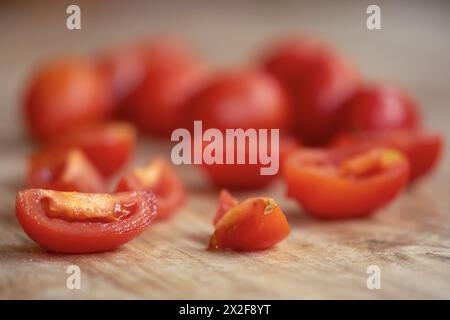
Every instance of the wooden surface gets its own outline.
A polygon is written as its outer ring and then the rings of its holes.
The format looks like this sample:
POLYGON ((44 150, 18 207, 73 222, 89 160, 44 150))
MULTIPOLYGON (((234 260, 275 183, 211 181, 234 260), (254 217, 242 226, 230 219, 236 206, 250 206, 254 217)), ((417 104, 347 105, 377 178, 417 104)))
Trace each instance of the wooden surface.
MULTIPOLYGON (((390 206, 368 219, 326 222, 309 218, 292 202, 284 199, 282 183, 256 193, 274 196, 285 210, 292 228, 291 236, 276 248, 259 253, 213 253, 205 250, 213 228, 211 222, 216 206, 217 191, 211 188, 200 174, 188 167, 178 168, 189 188, 189 204, 169 221, 153 225, 139 238, 113 252, 85 255, 57 255, 44 252, 23 233, 14 216, 14 201, 17 190, 23 188, 24 158, 31 146, 23 132, 19 110, 21 93, 32 66, 43 59, 60 54, 88 53, 146 34, 166 32, 177 33, 191 42, 213 62, 222 65, 240 64, 250 59, 254 51, 269 39, 281 34, 302 31, 316 34, 351 56, 368 79, 388 79, 403 85, 421 102, 428 126, 441 130, 449 142, 450 96, 450 45, 447 37, 450 27, 450 6, 444 2, 399 2, 381 3, 383 30, 369 32, 365 27, 365 1, 349 2, 302 3, 297 1, 274 4, 258 1, 213 3, 201 2, 142 3, 82 2, 83 30, 75 32, 65 30, 65 8, 63 4, 48 5, 42 2, 2 3, 0 9, 1 58, 0 67, 0 298, 89 298, 183 298, 187 299, 300 298, 450 298, 450 163, 446 153, 435 174, 405 192, 390 206), (66 285, 66 267, 73 264, 81 267, 81 290, 67 290, 66 285), (381 290, 366 289, 366 267, 377 264, 381 269, 381 290)), ((152 155, 170 151, 163 141, 142 140, 135 163, 144 163, 152 155)), ((240 193, 241 198, 255 193, 240 193)))

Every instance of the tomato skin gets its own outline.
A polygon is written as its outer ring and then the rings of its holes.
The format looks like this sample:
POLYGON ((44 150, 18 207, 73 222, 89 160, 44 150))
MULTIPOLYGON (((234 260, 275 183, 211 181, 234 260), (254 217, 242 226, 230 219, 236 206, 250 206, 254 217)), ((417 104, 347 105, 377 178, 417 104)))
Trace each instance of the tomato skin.
POLYGON ((276 81, 268 74, 262 70, 251 69, 232 71, 217 75, 201 90, 189 101, 189 119, 188 128, 192 127, 194 120, 201 120, 204 129, 216 128, 224 132, 227 129, 241 128, 245 130, 250 128, 259 129, 278 129, 282 132, 287 128, 289 120, 289 108, 288 101, 282 89, 276 81))
POLYGON ((350 147, 355 148, 359 148, 362 150, 377 147, 385 147, 397 149, 404 153, 409 160, 410 168, 410 177, 409 182, 412 183, 431 172, 436 166, 443 152, 443 138, 439 133, 429 132, 418 130, 399 129, 397 130, 389 130, 381 132, 363 132, 348 134, 342 134, 336 137, 333 143, 332 147, 337 149, 350 147))
POLYGON ((44 150, 66 150, 72 148, 80 148, 103 176, 108 177, 116 173, 129 161, 133 154, 135 148, 136 134, 134 127, 128 123, 120 122, 111 122, 109 123, 99 124, 82 127, 71 131, 65 134, 48 141, 44 150))
POLYGON ((343 107, 339 125, 341 131, 359 131, 405 129, 412 129, 417 128, 419 124, 418 107, 410 97, 401 89, 391 85, 383 84, 377 84, 373 85, 368 85, 360 87, 351 98, 347 101, 343 107))
MULTIPOLYGON (((114 199, 135 203, 136 208, 130 217, 112 222, 76 222, 47 216, 41 204, 44 198, 57 197, 64 192, 35 189, 27 189, 19 192, 16 199, 16 216, 26 234, 34 241, 47 250, 60 253, 88 253, 105 251, 113 249, 131 240, 141 233, 153 220, 156 214, 155 199, 151 192, 132 192, 113 195, 114 199)), ((90 194, 91 197, 100 199, 112 196, 105 194, 90 194)))
POLYGON ((230 209, 218 222, 209 244, 209 250, 219 250, 230 249, 238 251, 254 251, 266 249, 275 245, 284 239, 289 235, 289 226, 285 216, 273 199, 261 197, 259 198, 250 198, 238 204, 230 209))
POLYGON ((93 165, 79 149, 71 149, 67 151, 58 151, 43 153, 36 153, 32 155, 28 163, 27 184, 32 188, 37 188, 64 191, 74 191, 92 193, 106 192, 106 184, 103 178, 93 165))
POLYGON ((288 94, 293 109, 294 125, 294 133, 307 145, 320 145, 329 141, 336 130, 340 110, 343 102, 350 97, 359 81, 359 76, 353 66, 337 53, 321 44, 311 40, 299 38, 280 43, 274 47, 272 54, 267 57, 263 66, 281 83, 288 94))
POLYGON ((219 195, 219 206, 213 221, 213 224, 216 225, 227 212, 232 208, 238 204, 238 203, 237 199, 232 196, 226 189, 222 189, 219 195))
POLYGON ((158 206, 158 213, 157 220, 163 220, 175 213, 177 209, 184 205, 187 197, 185 188, 183 183, 174 170, 164 158, 157 158, 144 168, 137 168, 120 179, 115 190, 116 192, 133 191, 152 191, 156 195, 158 206))
POLYGON ((285 164, 284 173, 288 196, 296 199, 306 212, 321 218, 348 218, 365 216, 386 205, 401 191, 408 181, 409 173, 409 165, 407 160, 400 152, 389 149, 381 149, 383 167, 379 168, 368 164, 367 173, 363 172, 348 176, 342 173, 344 160, 353 159, 360 162, 366 156, 378 148, 362 152, 356 149, 352 150, 347 148, 336 151, 308 149, 303 149, 290 156, 285 164), (395 162, 386 163, 393 158, 395 162), (362 158, 352 158, 360 155, 362 158))
POLYGON ((103 120, 110 112, 110 96, 105 80, 91 61, 78 58, 65 58, 50 63, 42 67, 35 75, 26 94, 24 109, 27 124, 33 136, 41 140, 46 140, 77 127, 103 120))
POLYGON ((127 100, 127 118, 137 125, 142 132, 162 137, 170 137, 171 133, 176 129, 182 127, 185 119, 186 102, 202 84, 206 75, 206 69, 199 65, 193 64, 178 67, 171 70, 162 68, 149 68, 147 75, 143 83, 127 100))

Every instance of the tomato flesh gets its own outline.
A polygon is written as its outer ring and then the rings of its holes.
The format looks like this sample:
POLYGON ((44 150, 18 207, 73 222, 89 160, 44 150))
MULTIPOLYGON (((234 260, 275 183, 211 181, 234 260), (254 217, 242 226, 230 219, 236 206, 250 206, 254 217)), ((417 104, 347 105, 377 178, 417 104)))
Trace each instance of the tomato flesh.
POLYGON ((253 251, 266 249, 272 247, 286 238, 289 233, 289 226, 285 216, 274 200, 270 198, 261 197, 259 198, 250 198, 234 206, 217 222, 215 231, 211 238, 209 246, 209 250, 219 250, 230 249, 238 251, 253 251))
POLYGON ((29 189, 18 192, 16 203, 16 215, 22 227, 29 237, 41 246, 50 251, 64 253, 85 253, 105 251, 113 249, 131 240, 143 231, 145 227, 151 223, 156 215, 156 204, 154 196, 151 192, 130 192, 114 194, 91 194, 72 192, 66 192, 37 189, 29 189))
POLYGON ((30 187, 35 188, 49 189, 63 191, 94 192, 106 192, 106 185, 104 179, 90 161, 86 157, 80 149, 69 149, 68 151, 38 152, 31 156, 28 165, 27 182, 30 187))
POLYGON ((403 188, 408 181, 409 171, 409 163, 403 154, 396 150, 380 148, 362 152, 360 150, 350 149, 335 151, 308 149, 303 149, 291 155, 285 163, 284 174, 288 196, 296 199, 306 212, 322 218, 347 218, 367 215, 388 204, 403 188))
POLYGON ((219 195, 219 206, 213 221, 213 224, 216 225, 220 220, 230 209, 238 204, 238 202, 227 190, 223 189, 221 191, 219 195))
POLYGON ((409 160, 410 166, 410 183, 426 175, 434 169, 438 162, 441 156, 443 148, 443 143, 442 136, 438 133, 428 132, 417 130, 411 130, 401 129, 399 130, 392 130, 381 132, 364 132, 348 134, 344 134, 337 137, 333 143, 333 148, 358 148, 362 150, 377 147, 385 147, 397 149, 403 152, 409 160))
POLYGON ((163 158, 157 158, 145 167, 135 169, 120 179, 116 187, 116 192, 130 191, 135 190, 137 191, 150 190, 154 192, 157 198, 158 204, 158 215, 157 219, 160 220, 167 218, 174 213, 186 202, 186 192, 182 182, 173 169, 163 158))

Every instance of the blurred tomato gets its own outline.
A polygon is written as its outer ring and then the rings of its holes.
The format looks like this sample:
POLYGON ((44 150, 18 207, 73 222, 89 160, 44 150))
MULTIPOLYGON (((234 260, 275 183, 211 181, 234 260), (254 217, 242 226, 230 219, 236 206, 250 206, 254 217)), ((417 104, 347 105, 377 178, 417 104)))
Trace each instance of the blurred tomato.
POLYGON ((407 129, 416 128, 419 123, 418 110, 417 106, 411 98, 402 90, 394 86, 383 84, 378 85, 369 85, 359 88, 351 98, 345 103, 340 119, 340 129, 344 131, 362 131, 375 130, 398 129, 407 129))
POLYGON ((25 105, 25 114, 27 123, 32 134, 39 139, 45 140, 77 127, 102 120, 110 111, 110 98, 106 83, 104 78, 91 61, 80 58, 65 58, 50 63, 42 67, 34 77, 26 94, 25 105))
POLYGON ((189 103, 189 127, 194 120, 202 120, 203 124, 203 128, 216 128, 224 132, 227 129, 241 128, 245 130, 250 128, 259 129, 265 128, 269 129, 274 128, 278 128, 282 131, 286 130, 289 120, 289 108, 288 103, 283 91, 277 82, 268 74, 260 70, 251 70, 250 69, 225 73, 218 75, 207 84, 189 103))
POLYGON ((111 122, 109 123, 99 124, 82 127, 50 140, 46 145, 46 149, 51 150, 64 150, 72 148, 80 148, 100 172, 105 176, 110 176, 122 168, 130 159, 134 151, 136 136, 135 130, 132 125, 121 122, 111 122))
POLYGON ((344 59, 334 51, 312 40, 299 38, 286 41, 274 46, 272 53, 266 57, 264 64, 265 68, 278 79, 288 93, 291 100, 294 114, 294 130, 303 142, 310 145, 322 144, 328 141, 335 131, 341 105, 353 92, 358 82, 358 76, 356 70, 344 59))
POLYGON ((106 192, 106 185, 104 179, 93 165, 80 149, 70 149, 68 150, 55 150, 47 152, 41 152, 33 154, 29 159, 27 177, 27 183, 32 188, 37 188, 64 191, 91 192, 106 192))

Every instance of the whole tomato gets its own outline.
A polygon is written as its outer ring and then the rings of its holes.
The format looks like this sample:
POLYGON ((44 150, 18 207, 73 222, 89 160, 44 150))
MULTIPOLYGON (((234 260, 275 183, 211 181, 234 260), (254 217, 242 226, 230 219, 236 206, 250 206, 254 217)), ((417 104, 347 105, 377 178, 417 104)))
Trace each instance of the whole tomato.
POLYGON ((24 109, 28 127, 32 134, 42 141, 77 127, 99 121, 105 118, 110 111, 110 100, 109 91, 104 78, 93 63, 89 60, 78 58, 64 58, 50 63, 44 66, 36 73, 26 94, 24 109))
POLYGON ((419 123, 418 108, 414 101, 401 89, 391 85, 383 84, 376 84, 374 85, 368 85, 360 87, 344 106, 339 125, 341 130, 346 131, 361 131, 380 130, 403 129, 416 129, 419 123))
POLYGON ((263 63, 265 69, 278 79, 287 92, 292 104, 294 116, 294 131, 305 144, 314 145, 326 143, 332 136, 336 129, 339 114, 342 104, 354 91, 359 78, 355 69, 339 54, 319 43, 308 39, 298 38, 282 42, 274 47, 272 53, 268 55, 263 63))
POLYGON ((254 128, 255 129, 265 129, 277 128, 281 131, 287 129, 289 122, 289 106, 288 101, 281 87, 276 80, 267 73, 261 70, 255 69, 247 69, 223 73, 218 75, 213 79, 197 94, 191 100, 189 104, 189 121, 188 126, 192 126, 193 120, 201 120, 204 128, 216 128, 220 130, 239 128, 244 129, 254 128))

